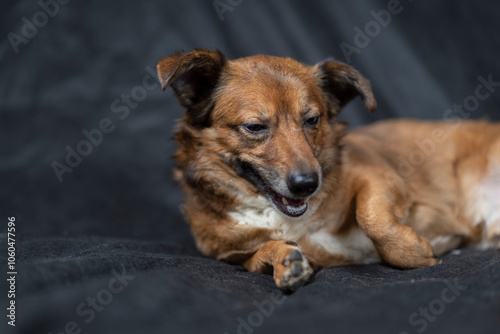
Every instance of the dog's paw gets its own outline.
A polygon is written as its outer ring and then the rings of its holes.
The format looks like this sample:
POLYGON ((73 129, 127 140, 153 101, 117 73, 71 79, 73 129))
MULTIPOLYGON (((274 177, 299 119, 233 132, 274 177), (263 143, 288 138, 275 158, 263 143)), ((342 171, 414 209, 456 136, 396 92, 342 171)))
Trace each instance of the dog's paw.
POLYGON ((426 239, 419 236, 415 233, 402 234, 398 240, 394 240, 385 244, 381 247, 382 251, 380 252, 383 259, 392 266, 408 269, 418 268, 435 265, 441 263, 441 262, 436 256, 430 243, 426 239))
POLYGON ((313 271, 306 257, 302 251, 291 243, 289 243, 290 247, 286 251, 284 256, 280 263, 274 267, 274 272, 273 276, 278 287, 284 290, 294 291, 303 285, 309 278, 313 272, 313 271))

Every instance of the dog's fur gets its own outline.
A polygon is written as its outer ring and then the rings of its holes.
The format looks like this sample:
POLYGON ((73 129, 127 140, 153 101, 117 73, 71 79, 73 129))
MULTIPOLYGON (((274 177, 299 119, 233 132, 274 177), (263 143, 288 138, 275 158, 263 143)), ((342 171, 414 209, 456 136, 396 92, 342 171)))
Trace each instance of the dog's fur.
POLYGON ((156 69, 164 89, 170 86, 186 112, 173 137, 180 144, 175 156, 177 164, 175 175, 186 193, 184 210, 199 249, 204 255, 242 265, 251 271, 273 274, 276 284, 283 289, 295 289, 306 281, 314 268, 344 264, 383 261, 395 267, 416 268, 438 264, 436 256, 462 245, 479 245, 483 247, 500 247, 500 125, 481 121, 436 123, 405 120, 381 122, 344 134, 345 125, 336 120, 340 109, 354 97, 360 96, 368 110, 374 111, 377 106, 368 81, 348 65, 327 60, 310 67, 291 59, 260 55, 228 61, 221 52, 199 49, 185 53, 177 53, 160 61, 156 69))

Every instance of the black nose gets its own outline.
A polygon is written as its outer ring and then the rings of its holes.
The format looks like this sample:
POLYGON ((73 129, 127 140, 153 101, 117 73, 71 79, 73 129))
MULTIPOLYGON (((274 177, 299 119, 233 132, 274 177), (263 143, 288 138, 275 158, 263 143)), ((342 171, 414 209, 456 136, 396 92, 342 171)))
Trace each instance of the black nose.
POLYGON ((306 197, 310 195, 315 192, 318 186, 318 173, 315 172, 309 173, 291 172, 288 177, 287 184, 289 189, 295 196, 302 197, 306 197))

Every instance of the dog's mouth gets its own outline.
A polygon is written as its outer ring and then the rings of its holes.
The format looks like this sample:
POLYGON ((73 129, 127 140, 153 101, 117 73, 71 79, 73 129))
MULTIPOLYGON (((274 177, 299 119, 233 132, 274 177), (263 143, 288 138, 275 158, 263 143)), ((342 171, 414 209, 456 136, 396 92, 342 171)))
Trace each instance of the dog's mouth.
POLYGON ((305 198, 297 199, 292 199, 284 196, 278 193, 269 187, 267 185, 266 189, 266 193, 272 202, 275 206, 277 208, 282 212, 287 215, 293 217, 298 217, 302 215, 307 211, 308 205, 307 200, 309 200, 305 198))
POLYGON ((253 184, 266 195, 266 196, 274 206, 276 208, 284 214, 291 217, 298 217, 304 214, 308 208, 308 198, 290 198, 280 194, 273 189, 263 178, 257 170, 250 163, 239 160, 237 170, 238 174, 245 178, 253 184))

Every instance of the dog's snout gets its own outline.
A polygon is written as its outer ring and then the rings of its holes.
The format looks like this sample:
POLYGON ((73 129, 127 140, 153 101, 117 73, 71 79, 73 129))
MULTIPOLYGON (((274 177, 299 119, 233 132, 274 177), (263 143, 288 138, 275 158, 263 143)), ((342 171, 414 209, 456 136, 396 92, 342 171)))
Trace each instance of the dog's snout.
POLYGON ((319 180, 318 173, 314 172, 303 173, 299 172, 291 172, 288 177, 287 184, 290 191, 292 193, 296 196, 301 197, 307 197, 315 192, 319 184, 319 180))

